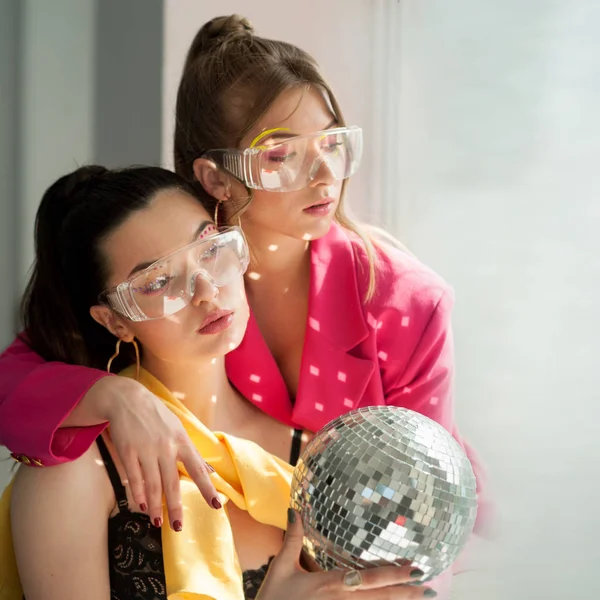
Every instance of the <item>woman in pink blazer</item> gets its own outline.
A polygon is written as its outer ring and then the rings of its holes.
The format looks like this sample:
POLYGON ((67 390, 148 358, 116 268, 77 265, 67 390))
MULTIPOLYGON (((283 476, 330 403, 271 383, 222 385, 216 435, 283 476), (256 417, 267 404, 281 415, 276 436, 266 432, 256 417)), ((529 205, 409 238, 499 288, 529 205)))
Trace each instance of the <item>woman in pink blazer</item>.
MULTIPOLYGON (((478 480, 481 525, 487 504, 482 495, 482 471, 473 453, 460 439, 455 425, 452 386, 454 363, 451 329, 452 291, 442 280, 413 257, 368 235, 344 213, 343 186, 359 165, 362 146, 361 130, 346 126, 336 99, 311 56, 293 45, 258 37, 245 19, 235 16, 216 18, 201 27, 189 51, 178 93, 174 153, 177 172, 210 194, 219 223, 241 223, 253 255, 245 283, 252 314, 242 346, 227 356, 228 378, 246 398, 264 412, 298 431, 314 432, 344 412, 366 405, 396 405, 416 410, 439 422, 463 444, 472 460, 478 480)), ((209 502, 216 494, 182 427, 161 410, 159 402, 136 382, 108 376, 105 372, 45 360, 28 349, 25 337, 16 340, 0 358, 0 442, 10 449, 17 460, 34 465, 49 465, 77 459, 108 424, 135 498, 153 517, 161 514, 161 489, 165 492, 171 522, 181 519, 182 509, 177 487, 175 461, 181 459, 209 502)))

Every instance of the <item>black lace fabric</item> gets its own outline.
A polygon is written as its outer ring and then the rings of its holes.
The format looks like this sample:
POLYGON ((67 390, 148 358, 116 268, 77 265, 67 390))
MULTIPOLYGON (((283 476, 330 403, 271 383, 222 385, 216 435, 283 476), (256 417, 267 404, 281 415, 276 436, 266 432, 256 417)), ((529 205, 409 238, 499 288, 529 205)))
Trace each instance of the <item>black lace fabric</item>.
POLYGON ((109 520, 108 545, 111 600, 161 600, 167 598, 165 577, 162 551, 161 530, 153 526, 148 515, 122 510, 109 520))
POLYGON ((270 557, 269 562, 258 569, 243 571, 243 578, 244 596, 246 600, 253 600, 255 599, 267 573, 269 567, 274 557, 270 557))
MULTIPOLYGON (((109 543, 111 600, 160 600, 167 599, 160 529, 153 526, 146 515, 123 510, 109 520, 109 543)), ((272 558, 267 564, 255 570, 244 571, 243 578, 244 596, 246 600, 254 600, 256 597, 265 577, 272 558)))

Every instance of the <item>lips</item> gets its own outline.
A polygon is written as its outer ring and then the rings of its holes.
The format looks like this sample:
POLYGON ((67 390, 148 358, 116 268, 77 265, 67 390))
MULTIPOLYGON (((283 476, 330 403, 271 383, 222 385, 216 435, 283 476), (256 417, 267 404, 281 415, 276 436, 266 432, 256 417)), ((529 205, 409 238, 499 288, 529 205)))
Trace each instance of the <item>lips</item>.
POLYGON ((334 198, 324 198, 305 208, 304 210, 308 210, 313 209, 319 207, 325 207, 334 202, 334 198))
POLYGON ((228 327, 232 320, 234 315, 233 311, 225 309, 217 309, 207 314, 204 320, 198 330, 198 333, 216 333, 228 327))

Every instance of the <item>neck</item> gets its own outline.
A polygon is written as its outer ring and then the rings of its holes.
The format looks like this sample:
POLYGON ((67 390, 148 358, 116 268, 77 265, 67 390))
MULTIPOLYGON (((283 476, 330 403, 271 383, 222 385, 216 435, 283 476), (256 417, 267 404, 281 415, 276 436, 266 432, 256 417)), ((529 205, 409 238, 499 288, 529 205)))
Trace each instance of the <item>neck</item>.
POLYGON ((166 387, 205 425, 212 430, 220 412, 227 409, 227 405, 234 399, 233 389, 226 376, 224 356, 209 360, 192 362, 184 361, 166 362, 150 354, 144 354, 143 366, 166 387))
POLYGON ((268 232, 261 231, 260 236, 252 236, 252 227, 243 226, 249 240, 251 260, 245 279, 248 291, 265 281, 275 281, 284 287, 292 286, 299 280, 303 280, 310 267, 310 241, 300 240, 273 232, 268 232), (252 239, 261 239, 257 243, 252 239))

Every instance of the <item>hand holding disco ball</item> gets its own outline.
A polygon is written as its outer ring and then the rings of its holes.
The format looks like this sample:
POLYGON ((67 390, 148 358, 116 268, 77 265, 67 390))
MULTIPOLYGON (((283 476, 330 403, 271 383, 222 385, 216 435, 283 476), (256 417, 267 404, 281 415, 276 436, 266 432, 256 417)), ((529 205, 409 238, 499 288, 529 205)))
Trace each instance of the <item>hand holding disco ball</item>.
POLYGON ((418 598, 434 598, 438 594, 432 589, 424 586, 418 587, 404 585, 414 582, 422 573, 409 565, 374 568, 361 572, 354 570, 344 572, 339 570, 323 571, 304 564, 304 569, 298 567, 307 556, 302 556, 304 533, 301 521, 293 509, 288 509, 288 526, 282 548, 271 564, 255 600, 414 600, 418 598))
POLYGON ((470 462, 461 447, 442 426, 419 413, 396 407, 369 407, 352 411, 333 421, 316 434, 303 453, 294 472, 290 506, 300 514, 305 533, 304 550, 322 570, 360 570, 377 566, 410 564, 424 573, 419 582, 428 581, 438 576, 454 562, 466 543, 474 526, 477 507, 475 478, 470 462))

